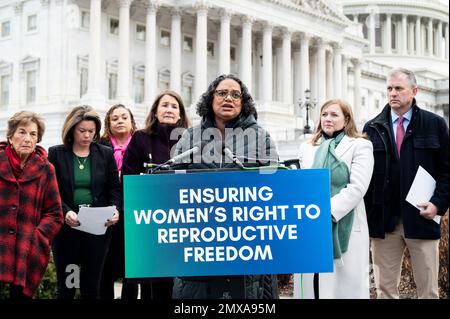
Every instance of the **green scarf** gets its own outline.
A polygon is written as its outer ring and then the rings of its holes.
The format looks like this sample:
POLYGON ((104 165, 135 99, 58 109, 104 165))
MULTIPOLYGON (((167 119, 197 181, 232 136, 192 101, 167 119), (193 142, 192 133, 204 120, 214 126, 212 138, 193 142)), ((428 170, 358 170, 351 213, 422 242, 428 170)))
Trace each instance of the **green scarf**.
MULTIPOLYGON (((315 154, 313 168, 328 168, 330 172, 330 188, 331 196, 335 195, 349 183, 350 177, 349 170, 346 164, 338 158, 335 152, 336 147, 345 135, 346 133, 342 132, 332 139, 323 134, 321 140, 321 144, 315 154)), ((341 219, 337 223, 333 221, 332 225, 333 249, 334 258, 340 258, 342 254, 347 251, 351 231, 354 217, 354 211, 353 209, 341 219)))

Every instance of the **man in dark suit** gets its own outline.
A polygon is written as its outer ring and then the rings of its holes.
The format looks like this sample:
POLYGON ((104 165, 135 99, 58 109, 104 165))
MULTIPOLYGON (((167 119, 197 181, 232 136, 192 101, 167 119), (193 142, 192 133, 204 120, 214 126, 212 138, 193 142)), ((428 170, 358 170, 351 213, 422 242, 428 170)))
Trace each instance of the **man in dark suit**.
POLYGON ((387 77, 387 91, 388 103, 379 115, 365 124, 364 130, 369 136, 373 144, 375 164, 372 179, 365 200, 370 235, 376 287, 379 298, 399 298, 398 287, 400 279, 402 260, 405 247, 409 249, 419 298, 439 298, 438 283, 440 224, 433 220, 436 215, 444 215, 448 207, 449 180, 448 149, 449 141, 448 128, 443 118, 418 107, 415 98, 418 88, 414 73, 405 69, 399 68, 391 71, 387 77), (416 207, 405 201, 405 199, 420 165, 436 179, 436 188, 430 200, 416 207))

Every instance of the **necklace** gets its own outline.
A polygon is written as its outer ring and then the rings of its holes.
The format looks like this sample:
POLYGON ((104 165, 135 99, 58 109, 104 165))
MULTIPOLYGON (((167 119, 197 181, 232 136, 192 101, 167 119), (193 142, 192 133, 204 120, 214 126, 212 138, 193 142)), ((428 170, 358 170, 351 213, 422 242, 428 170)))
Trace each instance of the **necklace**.
POLYGON ((85 157, 83 161, 82 162, 78 156, 76 156, 77 160, 79 164, 79 169, 82 170, 84 169, 84 164, 86 161, 88 157, 85 157))

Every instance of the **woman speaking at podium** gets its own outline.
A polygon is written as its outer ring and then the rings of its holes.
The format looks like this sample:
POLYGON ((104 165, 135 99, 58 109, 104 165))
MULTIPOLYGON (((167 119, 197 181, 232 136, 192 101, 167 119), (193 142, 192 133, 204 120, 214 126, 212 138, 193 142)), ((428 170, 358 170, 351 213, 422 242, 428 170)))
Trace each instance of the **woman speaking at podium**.
MULTIPOLYGON (((201 123, 195 127, 187 129, 176 146, 175 154, 180 154, 196 147, 200 147, 202 152, 196 152, 177 166, 186 169, 214 169, 254 167, 269 165, 278 161, 278 155, 274 144, 268 133, 256 122, 257 114, 253 99, 249 93, 247 87, 235 76, 230 74, 217 77, 209 86, 207 90, 201 97, 197 105, 197 113, 201 118, 201 123)), ((174 282, 173 297, 177 299, 215 299, 219 298, 232 299, 269 299, 278 298, 277 280, 275 275, 239 275, 231 276, 176 277, 174 282)))

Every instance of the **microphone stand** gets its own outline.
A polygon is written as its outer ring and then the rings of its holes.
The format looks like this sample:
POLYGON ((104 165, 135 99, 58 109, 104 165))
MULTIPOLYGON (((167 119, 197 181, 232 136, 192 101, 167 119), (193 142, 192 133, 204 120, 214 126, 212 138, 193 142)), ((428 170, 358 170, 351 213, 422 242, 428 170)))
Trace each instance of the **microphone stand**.
POLYGON ((145 163, 144 165, 147 170, 146 174, 152 174, 159 170, 168 170, 170 167, 171 166, 166 163, 168 162, 166 162, 161 164, 145 163))

